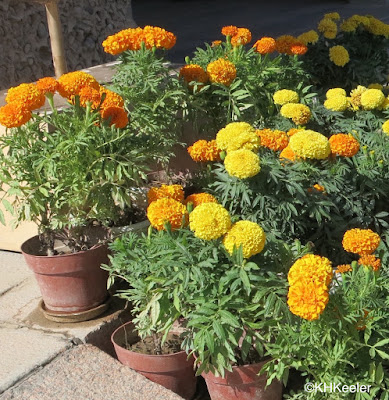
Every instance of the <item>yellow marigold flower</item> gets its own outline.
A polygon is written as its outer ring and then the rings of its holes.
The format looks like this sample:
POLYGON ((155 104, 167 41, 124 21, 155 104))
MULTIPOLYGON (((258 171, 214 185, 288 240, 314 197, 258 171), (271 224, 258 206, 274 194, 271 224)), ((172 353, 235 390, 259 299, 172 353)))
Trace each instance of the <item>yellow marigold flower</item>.
POLYGON ((182 186, 177 184, 173 185, 168 185, 162 184, 160 188, 155 187, 151 188, 147 193, 148 203, 150 204, 154 201, 164 198, 170 198, 182 203, 184 200, 184 192, 182 186))
POLYGON ((291 46, 297 42, 296 38, 290 35, 282 35, 276 39, 276 50, 281 54, 287 54, 291 55, 291 46))
POLYGON ((256 133, 261 139, 261 145, 270 149, 274 151, 279 151, 284 149, 288 146, 289 142, 289 136, 284 132, 279 130, 264 129, 260 130, 257 130, 256 133))
POLYGON ((217 199, 215 197, 210 194, 206 193, 197 193, 190 195, 185 199, 184 204, 186 205, 190 203, 193 205, 193 209, 200 205, 200 204, 207 203, 218 203, 217 199))
POLYGON ((192 146, 189 146, 187 150, 191 158, 196 162, 200 162, 219 161, 220 159, 220 150, 217 145, 216 140, 207 141, 205 140, 200 140, 195 142, 192 146))
POLYGON ((273 95, 273 99, 275 104, 282 105, 289 103, 298 103, 299 101, 299 96, 296 91, 285 89, 284 89, 276 91, 273 95))
POLYGON ((358 26, 358 23, 350 18, 345 20, 341 23, 340 28, 343 32, 354 32, 358 26))
POLYGON ((378 234, 374 232, 370 229, 363 229, 355 228, 349 230, 344 233, 342 244, 344 249, 349 252, 357 254, 361 256, 371 254, 376 250, 380 242, 380 238, 378 234))
POLYGON ((207 69, 209 80, 213 83, 218 83, 229 87, 236 77, 237 71, 235 65, 231 62, 222 58, 220 58, 208 64, 207 69))
POLYGON ((82 87, 79 93, 80 104, 82 107, 86 107, 88 102, 89 103, 90 103, 92 108, 96 110, 99 106, 101 101, 101 96, 100 91, 88 86, 82 87))
POLYGON ((343 134, 342 133, 333 135, 329 138, 329 142, 332 153, 340 156, 347 157, 352 157, 358 153, 360 146, 359 142, 350 134, 343 134))
POLYGON ((243 122, 234 122, 227 125, 218 132, 216 136, 216 140, 217 146, 220 150, 224 150, 228 152, 241 149, 246 149, 255 151, 259 148, 260 144, 260 138, 256 135, 255 130, 250 124, 243 122))
POLYGON ((225 36, 231 36, 229 37, 235 36, 238 32, 238 28, 236 26, 232 26, 233 25, 229 26, 224 26, 221 31, 221 33, 225 36))
POLYGON ((124 107, 124 99, 118 94, 102 86, 100 86, 100 94, 102 98, 104 94, 106 96, 105 97, 101 106, 103 108, 110 107, 108 106, 113 106, 124 107))
POLYGON ((340 16, 338 12, 334 12, 330 13, 326 13, 324 16, 325 19, 338 20, 340 19, 340 16))
POLYGON ((368 89, 362 93, 360 98, 362 107, 366 110, 372 110, 377 108, 381 106, 385 99, 385 97, 382 91, 377 89, 368 89))
POLYGON ((288 136, 289 137, 293 136, 293 135, 303 129, 293 128, 292 128, 290 129, 286 132, 288 136))
POLYGON ((323 33, 325 37, 331 39, 335 37, 338 29, 336 23, 331 19, 327 18, 324 18, 319 22, 318 27, 318 31, 323 33))
POLYGON ((109 125, 115 125, 116 128, 124 128, 128 123, 129 122, 128 115, 125 109, 121 107, 115 106, 109 106, 105 108, 104 108, 100 111, 101 117, 105 120, 109 121, 109 125))
POLYGON ((296 160, 296 156, 295 154, 289 145, 283 150, 282 151, 279 156, 280 159, 285 159, 290 161, 294 161, 296 160))
POLYGON ((232 46, 236 46, 248 44, 251 41, 252 37, 250 30, 246 28, 238 28, 237 32, 236 34, 232 36, 231 41, 232 46))
POLYGON ((328 287, 331 282, 333 274, 331 261, 325 257, 322 257, 318 255, 311 254, 307 254, 296 261, 291 267, 288 274, 288 283, 292 286, 302 279, 309 281, 313 281, 323 283, 328 287))
POLYGON ((8 128, 12 128, 19 127, 23 125, 30 120, 32 116, 31 111, 23 107, 21 107, 19 103, 10 103, 0 108, 0 124, 8 128))
POLYGON ((349 101, 346 96, 341 95, 337 95, 329 98, 324 102, 324 107, 329 110, 340 112, 342 112, 348 109, 349 105, 349 101))
POLYGON ((217 239, 225 234, 231 227, 231 220, 228 212, 222 205, 215 203, 203 203, 196 207, 189 215, 190 230, 193 231, 195 236, 201 239, 208 240, 217 239))
POLYGON ((299 157, 306 159, 324 159, 328 157, 331 151, 328 139, 323 135, 317 132, 310 130, 303 130, 298 132, 290 138, 289 144, 294 153, 299 157))
POLYGON ((228 152, 224 160, 224 165, 227 172, 232 176, 236 177, 240 179, 244 179, 252 177, 256 175, 260 172, 260 160, 257 154, 256 154, 250 150, 244 149, 237 150, 228 152))
POLYGON ((290 118, 297 125, 304 125, 308 123, 311 117, 311 112, 308 106, 307 106, 303 104, 287 103, 282 106, 280 110, 281 115, 286 118, 290 118))
POLYGON ((170 50, 175 44, 176 42, 176 36, 171 32, 169 32, 164 29, 159 27, 149 26, 144 26, 143 31, 144 41, 146 48, 151 49, 153 48, 170 50))
POLYGON ((347 93, 346 92, 343 88, 331 88, 333 89, 329 89, 326 93, 326 98, 329 99, 336 96, 342 96, 346 97, 347 93))
POLYGON ((262 55, 269 54, 275 51, 276 49, 276 41, 274 38, 270 37, 263 37, 256 42, 255 42, 253 46, 254 50, 262 55))
POLYGON ((368 85, 368 89, 374 89, 383 90, 383 85, 382 85, 378 83, 373 83, 368 85))
POLYGON ((170 224, 172 230, 178 229, 182 226, 187 224, 188 214, 186 207, 181 203, 171 198, 160 198, 149 205, 147 209, 147 216, 149 220, 151 225, 158 230, 164 230, 166 222, 170 224))
POLYGON ((383 102, 378 108, 378 110, 385 110, 389 108, 389 99, 386 97, 383 102))
POLYGON ((216 47, 221 45, 222 43, 222 41, 220 40, 214 40, 213 42, 212 40, 211 47, 216 47))
POLYGON ((359 258, 358 263, 359 265, 370 266, 374 271, 378 271, 380 269, 381 265, 381 260, 374 255, 372 254, 366 254, 368 255, 364 255, 359 258))
POLYGON ((305 44, 306 45, 310 44, 314 44, 318 41, 319 37, 316 31, 312 30, 309 31, 302 34, 297 37, 297 40, 305 44))
POLYGON ((18 86, 10 88, 7 93, 5 100, 8 103, 17 103, 21 107, 27 109, 31 111, 39 108, 43 106, 45 102, 45 97, 44 93, 40 90, 38 88, 35 84, 31 83, 23 83, 18 86))
POLYGON ((362 107, 361 99, 361 95, 367 90, 367 88, 361 85, 358 85, 356 89, 355 89, 350 92, 351 104, 355 107, 360 108, 358 107, 362 107))
POLYGON ((348 63, 350 59, 348 51, 343 46, 337 45, 338 46, 334 46, 329 49, 329 57, 332 62, 336 65, 342 67, 348 63))
POLYGON ((310 321, 317 320, 324 310, 329 300, 329 294, 326 285, 322 283, 314 281, 309 281, 300 280, 290 287, 288 293, 288 301, 287 301, 290 311, 294 314, 302 318, 310 321))
POLYGON ((224 236, 223 245, 231 256, 235 247, 237 249, 242 245, 243 257, 247 259, 263 251, 266 239, 266 235, 261 226, 256 223, 249 221, 237 221, 224 236))
POLYGON ((45 77, 40 79, 39 79, 36 84, 37 88, 42 92, 45 94, 49 93, 53 94, 57 91, 58 85, 58 83, 56 79, 52 77, 45 77))
POLYGON ((384 23, 376 18, 371 16, 365 17, 369 20, 368 25, 369 26, 365 26, 366 30, 375 35, 379 35, 383 36, 388 37, 389 32, 388 25, 384 23))
POLYGON ((352 270, 352 266, 349 264, 340 264, 342 265, 338 265, 336 270, 334 271, 337 273, 344 273, 351 272, 352 270))
POLYGON ((388 136, 389 134, 389 120, 388 120, 384 122, 382 126, 382 128, 383 132, 387 134, 388 136))
POLYGON ((62 75, 58 80, 58 91, 61 96, 70 100, 72 96, 78 95, 80 91, 83 87, 88 86, 100 91, 100 86, 96 79, 91 75, 82 71, 75 71, 62 75))
POLYGON ((188 64, 190 65, 186 65, 180 69, 179 77, 183 79, 187 84, 189 84, 194 81, 200 83, 205 84, 208 80, 208 76, 206 72, 200 65, 194 64, 188 64))

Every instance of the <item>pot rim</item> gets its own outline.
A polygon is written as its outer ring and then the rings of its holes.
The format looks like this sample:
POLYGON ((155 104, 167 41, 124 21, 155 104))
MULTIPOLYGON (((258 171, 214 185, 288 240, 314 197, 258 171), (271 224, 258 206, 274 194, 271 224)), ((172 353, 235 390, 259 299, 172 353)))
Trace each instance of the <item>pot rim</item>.
POLYGON ((168 354, 154 355, 146 354, 139 352, 132 351, 125 348, 120 345, 114 340, 114 336, 123 328, 128 325, 133 325, 135 328, 135 326, 132 321, 129 321, 117 327, 111 335, 111 341, 114 346, 117 346, 126 351, 130 353, 132 353, 140 355, 147 358, 154 358, 159 357, 166 358, 173 357, 178 355, 187 354, 184 350, 174 353, 168 354))

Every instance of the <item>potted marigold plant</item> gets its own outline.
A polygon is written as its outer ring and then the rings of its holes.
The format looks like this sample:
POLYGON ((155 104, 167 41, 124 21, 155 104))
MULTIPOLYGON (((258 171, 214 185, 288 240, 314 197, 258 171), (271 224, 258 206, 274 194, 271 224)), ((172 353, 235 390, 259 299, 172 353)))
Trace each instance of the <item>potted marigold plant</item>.
POLYGON ((15 224, 27 220, 37 222, 39 229, 39 236, 27 240, 22 246, 22 250, 39 283, 46 313, 66 315, 85 312, 85 319, 90 317, 89 310, 93 310, 107 299, 106 279, 108 274, 100 268, 100 264, 107 261, 107 231, 103 228, 117 219, 122 208, 131 203, 132 188, 138 185, 144 175, 147 150, 141 149, 148 145, 129 135, 126 129, 128 117, 123 100, 118 94, 100 86, 93 76, 82 72, 73 72, 62 76, 57 80, 45 77, 34 84, 23 84, 9 90, 6 99, 7 104, 0 109, 0 123, 8 128, 6 134, 0 137, 0 171, 2 183, 2 201, 6 209, 15 214, 15 224), (53 95, 57 91, 70 102, 69 107, 59 110, 54 106, 53 95), (50 106, 49 112, 33 112, 45 103, 45 95, 50 106))

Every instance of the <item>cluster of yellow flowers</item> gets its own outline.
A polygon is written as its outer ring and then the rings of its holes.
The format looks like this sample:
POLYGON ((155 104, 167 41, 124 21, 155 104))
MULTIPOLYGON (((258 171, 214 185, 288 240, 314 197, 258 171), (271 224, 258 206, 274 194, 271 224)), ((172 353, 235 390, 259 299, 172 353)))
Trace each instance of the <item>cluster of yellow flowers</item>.
POLYGON ((324 18, 319 22, 318 27, 318 31, 321 32, 326 39, 333 39, 337 36, 338 29, 337 25, 335 21, 340 19, 340 15, 337 13, 328 13, 330 14, 325 14, 324 18))
POLYGON ((150 26, 145 26, 143 29, 139 27, 137 28, 131 28, 123 30, 113 35, 107 37, 102 44, 105 52, 113 55, 117 55, 128 50, 140 50, 143 43, 147 49, 157 48, 158 49, 170 49, 176 44, 176 37, 173 33, 169 32, 162 28, 150 26))
POLYGON ((389 25, 384 23, 376 18, 370 15, 364 16, 358 15, 354 15, 344 20, 341 24, 340 29, 344 32, 355 32, 359 28, 371 33, 375 35, 389 37, 389 25))
POLYGON ((327 258, 311 254, 309 254, 302 257, 295 262, 290 269, 288 275, 289 288, 288 295, 288 305, 291 312, 296 315, 307 320, 316 320, 323 312, 329 300, 329 286, 332 280, 333 275, 331 262, 327 258))
POLYGON ((332 46, 329 50, 329 57, 330 59, 336 66, 343 67, 350 61, 350 57, 348 52, 346 48, 345 47, 340 45, 335 45, 337 46, 332 46))

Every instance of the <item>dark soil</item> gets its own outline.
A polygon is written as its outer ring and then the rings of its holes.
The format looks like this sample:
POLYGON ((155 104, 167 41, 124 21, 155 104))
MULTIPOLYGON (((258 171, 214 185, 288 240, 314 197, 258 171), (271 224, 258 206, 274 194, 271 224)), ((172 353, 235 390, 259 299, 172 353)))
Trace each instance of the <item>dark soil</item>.
POLYGON ((134 207, 130 208, 127 208, 122 211, 119 218, 112 226, 118 227, 131 225, 132 224, 143 221, 146 219, 146 210, 143 208, 134 207))
MULTIPOLYGON (((146 338, 135 343, 131 345, 129 343, 126 347, 128 350, 145 354, 154 355, 157 353, 155 349, 155 343, 153 337, 146 337, 146 338)), ((173 354, 181 351, 181 343, 182 341, 178 335, 173 334, 169 334, 165 342, 162 347, 162 355, 173 354)))

